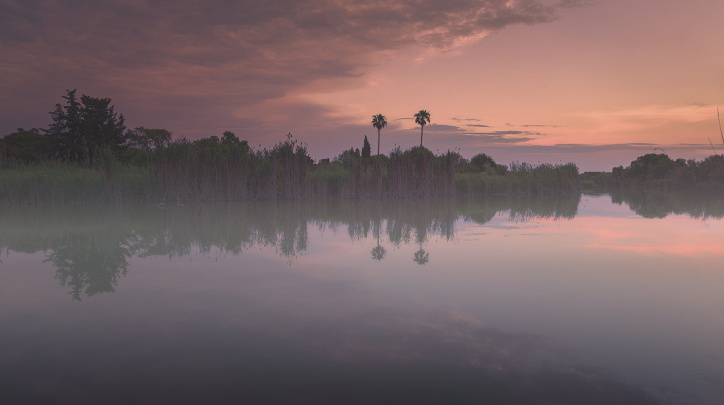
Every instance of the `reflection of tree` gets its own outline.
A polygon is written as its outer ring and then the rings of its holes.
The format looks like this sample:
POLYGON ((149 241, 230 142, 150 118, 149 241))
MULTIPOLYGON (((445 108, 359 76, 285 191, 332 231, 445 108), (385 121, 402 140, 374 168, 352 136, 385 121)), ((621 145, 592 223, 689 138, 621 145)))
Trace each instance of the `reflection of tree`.
POLYGON ((381 261, 384 257, 386 254, 386 249, 378 244, 377 246, 372 249, 371 253, 374 260, 381 261))
POLYGON ((646 218, 663 218, 672 213, 686 213, 695 218, 724 218, 724 193, 720 192, 712 193, 706 193, 691 191, 685 192, 669 190, 651 189, 624 189, 611 190, 612 202, 619 204, 626 203, 634 212, 646 218))
POLYGON ((429 253, 427 253, 424 249, 420 248, 419 250, 414 253, 414 258, 413 260, 420 265, 425 265, 429 260, 429 253))
POLYGON ((309 243, 308 226, 313 223, 321 229, 345 226, 351 239, 367 239, 371 234, 377 241, 370 253, 374 260, 383 261, 390 246, 417 244, 419 248, 414 257, 415 262, 423 265, 429 262, 429 253, 422 248, 432 236, 449 241, 454 239, 456 222, 461 219, 484 224, 501 211, 509 211, 512 216, 574 217, 580 195, 536 199, 528 197, 490 197, 473 200, 352 200, 277 202, 242 202, 191 204, 160 209, 153 205, 142 205, 110 208, 106 206, 45 208, 14 206, 4 207, 0 212, 0 249, 29 253, 48 251, 48 261, 55 266, 57 279, 65 286, 69 286, 74 299, 114 290, 116 285, 126 272, 128 258, 134 255, 141 257, 156 256, 179 257, 198 253, 207 254, 214 248, 223 253, 238 255, 255 246, 275 247, 280 256, 290 261, 298 255, 306 252, 309 243), (388 239, 388 245, 380 239, 388 239))
POLYGON ((110 239, 106 236, 90 233, 92 234, 70 234, 51 251, 46 261, 53 263, 56 269, 56 277, 63 286, 69 286, 74 300, 81 300, 81 292, 89 297, 99 293, 113 292, 120 277, 125 276, 127 271, 127 258, 133 254, 125 240, 110 239))
POLYGON ((377 246, 372 249, 371 253, 374 260, 381 261, 386 254, 386 249, 380 245, 380 237, 382 224, 382 220, 379 218, 375 218, 372 222, 372 228, 373 234, 376 238, 377 246))

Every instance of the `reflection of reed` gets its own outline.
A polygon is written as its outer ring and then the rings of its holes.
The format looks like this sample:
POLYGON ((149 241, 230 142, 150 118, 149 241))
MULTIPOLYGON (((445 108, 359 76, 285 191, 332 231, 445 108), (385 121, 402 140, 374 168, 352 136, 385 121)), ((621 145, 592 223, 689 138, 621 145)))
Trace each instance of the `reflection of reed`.
POLYGON ((482 224, 491 220, 498 212, 509 211, 511 218, 517 219, 544 218, 562 218, 571 219, 576 216, 580 199, 580 195, 535 196, 519 196, 507 195, 482 198, 474 201, 469 200, 462 204, 458 204, 458 209, 464 220, 482 224))
POLYGON ((0 248, 29 253, 47 250, 48 261, 56 267, 56 276, 62 284, 71 287, 74 298, 80 299, 82 293, 88 296, 102 292, 112 292, 118 280, 125 274, 128 258, 135 256, 185 256, 197 252, 207 254, 213 249, 237 255, 255 246, 275 247, 280 256, 288 260, 306 252, 309 243, 308 225, 334 229, 345 226, 351 239, 375 238, 378 244, 371 252, 373 259, 382 260, 387 254, 379 239, 384 236, 395 247, 413 244, 420 246, 413 260, 422 265, 429 261, 429 252, 422 248, 431 235, 438 235, 445 240, 454 240, 456 222, 459 218, 484 224, 498 212, 509 211, 514 217, 574 217, 579 196, 567 196, 556 199, 551 197, 542 199, 503 197, 472 201, 458 201, 450 199, 352 200, 327 200, 323 202, 260 202, 191 204, 160 209, 152 204, 110 208, 102 206, 80 208, 67 206, 52 209, 48 208, 13 206, 4 208, 0 220, 0 248))

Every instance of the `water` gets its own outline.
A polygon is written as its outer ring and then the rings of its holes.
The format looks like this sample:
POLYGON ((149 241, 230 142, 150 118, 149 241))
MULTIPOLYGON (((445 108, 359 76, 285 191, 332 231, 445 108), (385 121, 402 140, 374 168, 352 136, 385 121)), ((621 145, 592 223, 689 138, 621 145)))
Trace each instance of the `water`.
POLYGON ((0 402, 4 404, 51 403, 397 403, 720 404, 724 395, 724 228, 721 200, 673 196, 586 195, 566 198, 496 198, 483 201, 334 201, 326 203, 215 203, 183 206, 69 207, 0 207, 0 402))

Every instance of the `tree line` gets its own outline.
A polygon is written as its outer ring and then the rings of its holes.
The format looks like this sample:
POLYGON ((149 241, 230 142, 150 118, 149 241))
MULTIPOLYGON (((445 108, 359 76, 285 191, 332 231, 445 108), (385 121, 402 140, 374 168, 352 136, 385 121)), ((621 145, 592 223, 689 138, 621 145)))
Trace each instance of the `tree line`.
POLYGON ((16 169, 0 171, 0 201, 45 203, 96 200, 109 201, 162 200, 305 199, 315 197, 367 198, 374 197, 426 197, 468 195, 524 193, 578 192, 578 171, 574 164, 533 166, 525 164, 501 165, 482 152, 467 160, 455 151, 449 151, 437 156, 422 145, 424 126, 430 122, 430 112, 421 110, 413 116, 421 129, 421 145, 406 150, 396 147, 388 155, 380 154, 380 131, 387 126, 387 118, 380 113, 372 117, 372 126, 378 130, 377 155, 372 156, 372 146, 365 135, 360 148, 349 148, 332 159, 326 158, 316 162, 309 156, 306 144, 298 142, 291 134, 272 147, 255 149, 231 132, 199 139, 175 138, 169 130, 139 127, 132 129, 126 128, 124 115, 116 113, 110 99, 76 95, 76 90, 70 90, 50 113, 51 122, 47 129, 18 130, 0 139, 0 167, 16 169), (62 165, 62 171, 51 165, 62 165))
POLYGON ((626 166, 613 167, 611 172, 588 172, 581 175, 582 184, 588 188, 604 188, 608 189, 625 187, 630 188, 658 188, 669 189, 696 188, 709 191, 724 191, 724 155, 716 154, 711 155, 700 161, 692 159, 672 159, 665 153, 650 153, 639 157, 626 166))
MULTIPOLYGON (((0 139, 0 154, 4 159, 28 164, 52 160, 66 162, 73 162, 86 167, 97 165, 100 151, 106 149, 123 162, 130 162, 141 151, 147 152, 168 147, 172 141, 172 133, 164 129, 155 129, 140 127, 129 130, 125 125, 125 117, 116 113, 110 98, 97 98, 84 95, 78 98, 75 90, 68 90, 64 97, 65 105, 58 103, 50 113, 51 121, 47 129, 34 128, 27 130, 20 128, 0 139)), ((238 146, 246 142, 238 139, 233 133, 226 131, 220 139, 214 136, 199 141, 203 143, 215 142, 225 145, 238 146)), ((379 114, 373 117, 372 124, 378 131, 377 154, 380 155, 380 130, 388 125, 385 115, 379 114)), ((413 116, 417 124, 421 126, 421 148, 423 127, 430 122, 430 113, 425 110, 421 110, 413 116)), ((371 154, 371 148, 365 135, 363 155, 368 158, 371 154)))

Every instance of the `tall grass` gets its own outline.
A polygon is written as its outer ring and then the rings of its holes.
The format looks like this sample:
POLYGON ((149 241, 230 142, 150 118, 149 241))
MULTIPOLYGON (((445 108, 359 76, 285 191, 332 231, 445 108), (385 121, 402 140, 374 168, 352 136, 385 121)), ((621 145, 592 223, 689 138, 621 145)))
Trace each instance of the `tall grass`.
POLYGON ((541 165, 513 164, 510 170, 499 172, 462 173, 457 171, 463 158, 455 152, 448 152, 437 156, 422 146, 403 151, 398 147, 388 156, 363 156, 349 151, 331 162, 326 160, 315 165, 307 153, 306 145, 300 144, 290 136, 270 149, 251 150, 245 143, 225 144, 214 138, 208 138, 193 142, 181 139, 164 148, 143 152, 143 159, 121 161, 109 150, 100 149, 93 168, 82 167, 74 163, 48 162, 36 164, 3 163, 0 169, 0 203, 20 204, 121 203, 136 201, 151 201, 164 204, 197 201, 278 200, 396 198, 480 197, 491 194, 529 194, 574 193, 579 191, 578 172, 575 165, 541 165))
POLYGON ((456 177, 457 194, 461 196, 474 197, 479 197, 491 194, 522 194, 537 195, 561 193, 580 193, 580 186, 577 166, 571 163, 560 165, 543 164, 535 166, 524 163, 513 163, 509 171, 504 175, 486 172, 474 173, 458 173, 456 177))
POLYGON ((70 163, 52 162, 46 162, 41 164, 31 165, 16 165, 0 169, 0 202, 12 204, 64 204, 87 203, 116 203, 130 201, 146 200, 151 178, 148 170, 136 167, 125 167, 116 171, 111 179, 106 172, 99 170, 89 170, 70 163))

